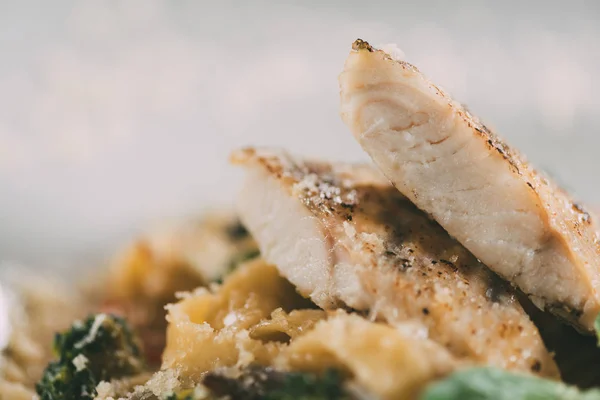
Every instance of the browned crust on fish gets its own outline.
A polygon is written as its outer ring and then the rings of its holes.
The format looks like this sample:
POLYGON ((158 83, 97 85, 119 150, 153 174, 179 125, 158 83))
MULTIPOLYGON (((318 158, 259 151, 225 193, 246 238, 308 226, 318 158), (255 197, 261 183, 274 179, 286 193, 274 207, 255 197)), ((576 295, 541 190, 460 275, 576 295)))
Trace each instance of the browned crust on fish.
POLYGON ((399 307, 396 311, 400 318, 421 320, 433 332, 431 337, 446 346, 457 356, 485 360, 486 346, 493 347, 514 357, 506 355, 508 369, 521 363, 521 350, 535 348, 535 356, 528 359, 530 371, 551 376, 557 374, 554 363, 546 351, 536 329, 518 303, 511 288, 483 266, 462 246, 448 235, 445 231, 392 186, 387 179, 370 165, 332 164, 317 161, 297 160, 286 153, 247 148, 233 153, 232 163, 257 166, 279 181, 285 189, 317 217, 329 231, 334 241, 350 249, 354 262, 368 268, 361 274, 363 287, 373 298, 388 297, 399 307), (444 320, 450 325, 457 323, 445 318, 458 317, 473 313, 472 331, 468 334, 477 337, 479 329, 483 329, 474 350, 466 336, 463 343, 456 333, 444 333, 444 320), (355 237, 348 237, 347 229, 355 230, 355 237), (383 273, 370 274, 369 270, 383 273))
MULTIPOLYGON (((597 292, 600 288, 600 276, 598 276, 598 266, 592 265, 595 260, 600 260, 600 243, 594 221, 587 211, 564 191, 542 174, 529 165, 524 156, 508 145, 475 117, 462 105, 455 101, 440 88, 426 79, 415 66, 404 61, 395 59, 385 52, 377 49, 362 39, 357 39, 351 47, 354 52, 367 51, 378 55, 388 62, 395 63, 401 68, 416 74, 416 78, 422 80, 423 84, 433 89, 442 100, 472 129, 474 137, 480 138, 497 157, 501 157, 508 165, 512 173, 516 175, 529 187, 533 201, 549 232, 546 236, 544 244, 536 251, 540 251, 546 246, 558 246, 577 269, 581 273, 590 277, 589 295, 576 304, 568 304, 545 297, 537 296, 546 306, 544 307, 584 331, 592 332, 591 328, 599 301, 597 292)), ((516 277, 504 276, 510 281, 516 277)))

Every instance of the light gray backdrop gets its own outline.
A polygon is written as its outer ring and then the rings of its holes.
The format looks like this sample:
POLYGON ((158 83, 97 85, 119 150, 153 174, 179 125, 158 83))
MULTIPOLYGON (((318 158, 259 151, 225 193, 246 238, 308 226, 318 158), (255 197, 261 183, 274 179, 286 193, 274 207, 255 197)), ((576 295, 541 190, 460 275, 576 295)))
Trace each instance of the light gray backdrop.
POLYGON ((245 144, 284 146, 299 153, 349 160, 366 159, 338 117, 337 77, 354 38, 361 37, 375 44, 396 43, 410 60, 457 97, 541 166, 587 201, 600 204, 599 156, 600 98, 600 21, 599 2, 506 1, 500 2, 466 1, 377 2, 359 1, 309 2, 185 1, 2 1, 0 10, 0 260, 15 260, 38 266, 88 264, 112 252, 120 243, 154 222, 196 213, 207 206, 231 203, 240 175, 226 164, 229 150, 245 144))

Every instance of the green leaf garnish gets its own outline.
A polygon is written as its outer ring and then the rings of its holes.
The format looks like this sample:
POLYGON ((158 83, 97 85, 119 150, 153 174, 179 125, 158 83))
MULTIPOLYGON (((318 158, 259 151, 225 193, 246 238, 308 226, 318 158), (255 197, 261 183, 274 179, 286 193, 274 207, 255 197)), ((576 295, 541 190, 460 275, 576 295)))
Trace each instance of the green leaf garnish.
POLYGON ((559 382, 528 375, 512 373, 497 368, 475 368, 459 371, 442 381, 433 384, 426 390, 421 399, 426 400, 600 400, 600 390, 596 389, 585 391, 580 391, 576 388, 559 382))

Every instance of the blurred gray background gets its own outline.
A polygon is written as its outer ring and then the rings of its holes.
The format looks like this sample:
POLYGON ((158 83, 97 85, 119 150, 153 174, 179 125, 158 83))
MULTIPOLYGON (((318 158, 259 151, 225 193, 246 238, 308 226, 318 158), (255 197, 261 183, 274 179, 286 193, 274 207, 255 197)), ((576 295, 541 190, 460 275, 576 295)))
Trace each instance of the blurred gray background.
POLYGON ((299 2, 233 1, 55 1, 50 2, 2 1, 0 9, 0 259, 47 267, 90 264, 115 251, 124 241, 158 221, 196 214, 208 206, 229 206, 241 176, 226 162, 231 149, 247 144, 284 146, 298 153, 347 160, 366 159, 339 118, 337 77, 353 40, 360 37, 374 44, 396 43, 420 69, 470 107, 472 111, 585 201, 600 205, 599 148, 600 108, 600 2, 526 1, 481 2, 475 1, 368 2, 364 1, 299 2))

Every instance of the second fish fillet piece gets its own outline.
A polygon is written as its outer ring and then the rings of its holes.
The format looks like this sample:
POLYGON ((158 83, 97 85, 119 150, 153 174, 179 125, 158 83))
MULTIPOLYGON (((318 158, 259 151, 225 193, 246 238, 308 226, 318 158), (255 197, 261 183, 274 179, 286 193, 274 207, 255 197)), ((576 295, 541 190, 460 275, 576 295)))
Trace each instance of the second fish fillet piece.
POLYGON ((520 154, 510 148, 459 104, 430 82, 413 66, 371 46, 362 40, 357 40, 345 64, 340 80, 342 117, 362 147, 398 189, 421 209, 428 213, 445 229, 491 269, 527 294, 538 307, 551 311, 583 331, 593 332, 593 321, 600 311, 600 249, 595 227, 589 214, 554 184, 531 168, 520 154))
POLYGON ((372 317, 404 330, 407 325, 413 327, 412 335, 428 337, 445 346, 457 357, 468 362, 537 373, 553 377, 559 376, 556 365, 542 342, 537 329, 520 306, 512 289, 483 266, 463 247, 401 194, 372 166, 309 161, 294 157, 283 151, 247 149, 233 153, 233 162, 244 166, 247 171, 245 183, 238 200, 240 217, 259 245, 263 257, 272 264, 303 294, 325 309, 344 306, 369 313, 372 317))

